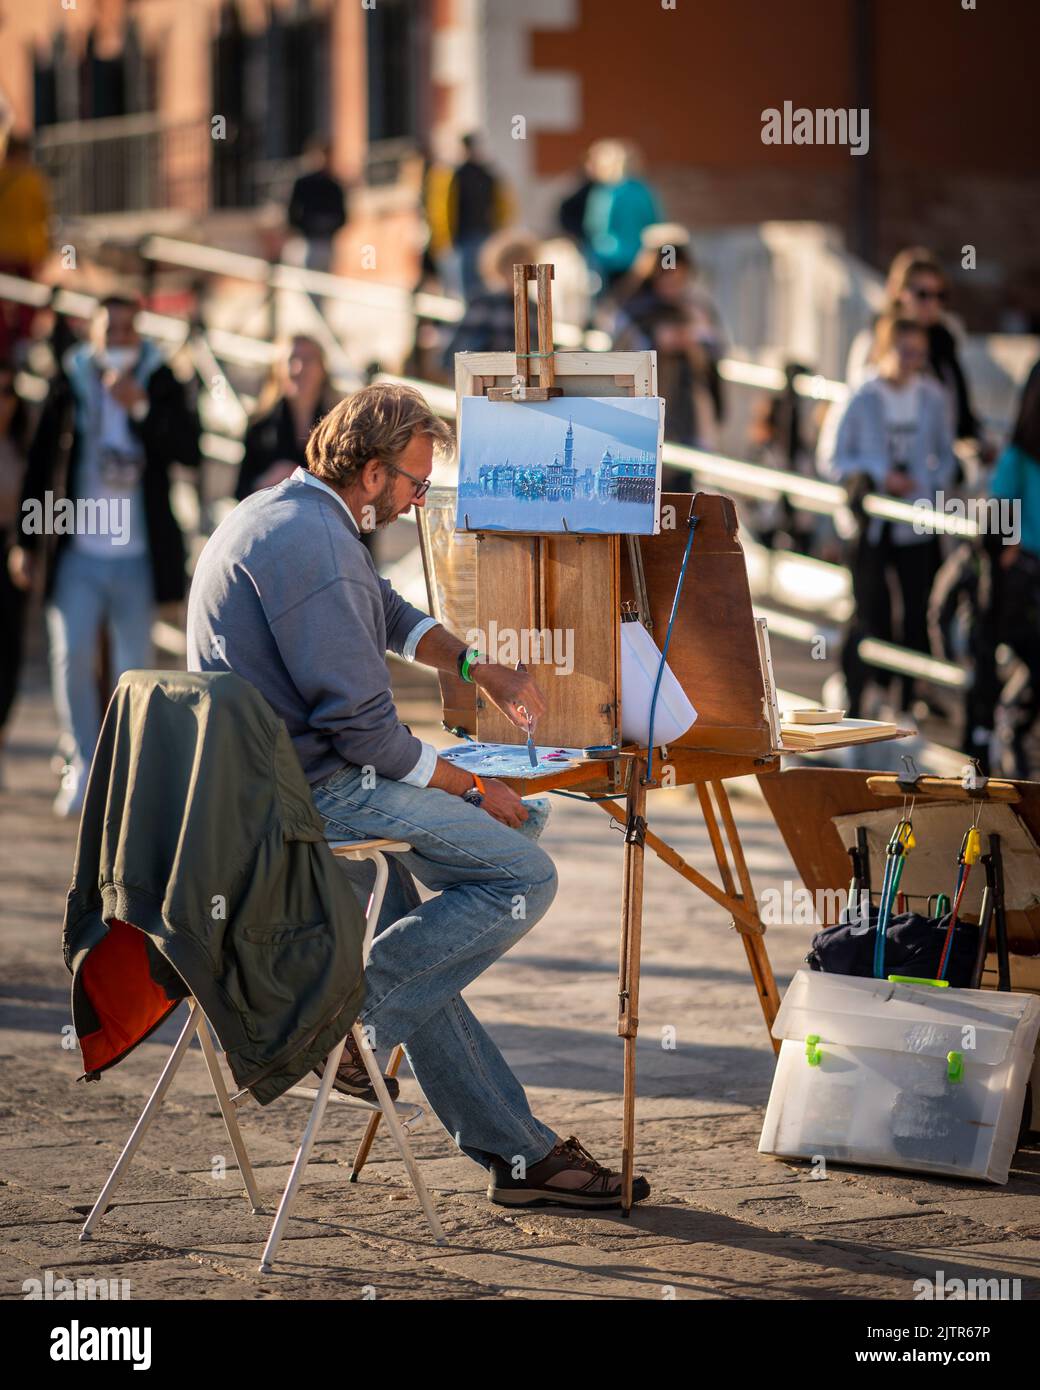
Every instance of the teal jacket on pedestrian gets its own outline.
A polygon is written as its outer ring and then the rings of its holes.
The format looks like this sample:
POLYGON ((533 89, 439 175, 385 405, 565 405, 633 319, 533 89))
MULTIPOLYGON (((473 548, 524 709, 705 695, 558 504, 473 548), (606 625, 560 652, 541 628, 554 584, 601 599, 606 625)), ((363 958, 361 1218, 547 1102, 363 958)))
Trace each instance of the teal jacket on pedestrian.
POLYGON ((1040 556, 1040 461, 1015 444, 1010 444, 1002 453, 997 461, 990 484, 990 496, 999 499, 1019 500, 1021 507, 1021 549, 1040 556))
POLYGON ((363 1003, 363 916, 353 889, 330 849, 287 729, 256 689, 233 673, 124 672, 109 705, 90 772, 63 931, 64 958, 72 976, 72 1012, 88 1080, 123 1059, 189 994, 198 1001, 219 1039, 236 1083, 266 1105, 310 1072, 352 1027, 363 1003))
POLYGON ((629 269, 641 249, 643 231, 647 226, 661 221, 660 209, 654 194, 647 184, 636 178, 628 178, 616 184, 599 184, 593 187, 587 199, 584 221, 585 236, 595 268, 609 275, 618 275, 629 269))

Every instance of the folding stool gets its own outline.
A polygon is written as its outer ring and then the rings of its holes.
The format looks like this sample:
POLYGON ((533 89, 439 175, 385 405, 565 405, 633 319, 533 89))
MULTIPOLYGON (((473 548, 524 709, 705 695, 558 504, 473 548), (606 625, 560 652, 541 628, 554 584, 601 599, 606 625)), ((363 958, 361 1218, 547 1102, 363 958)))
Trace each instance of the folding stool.
MULTIPOLYGON (((368 1049, 361 1026, 355 1022, 351 1031, 365 1064, 378 1104, 343 1095, 331 1089, 347 1038, 341 1039, 328 1055, 320 1083, 316 1088, 296 1085, 285 1095, 313 1100, 313 1105, 261 1259, 260 1273, 270 1272, 329 1101, 345 1104, 381 1114, 396 1145, 436 1243, 444 1244, 444 1233, 412 1153, 406 1131, 416 1127, 425 1116, 422 1106, 391 1100, 373 1050, 368 1049)), ((196 1032, 214 1091, 253 1212, 258 1215, 263 1208, 235 1110, 249 1098, 248 1088, 229 1095, 208 1023, 196 999, 189 998, 189 1017, 123 1150, 84 1223, 79 1240, 89 1240, 158 1111, 196 1032)), ((334 842, 329 845, 335 855, 355 861, 371 860, 377 872, 367 907, 362 959, 366 966, 388 879, 387 854, 405 852, 412 848, 406 842, 380 839, 356 842, 334 842)), ((355 1181, 375 1129, 371 1124, 354 1162, 351 1180, 355 1181)))

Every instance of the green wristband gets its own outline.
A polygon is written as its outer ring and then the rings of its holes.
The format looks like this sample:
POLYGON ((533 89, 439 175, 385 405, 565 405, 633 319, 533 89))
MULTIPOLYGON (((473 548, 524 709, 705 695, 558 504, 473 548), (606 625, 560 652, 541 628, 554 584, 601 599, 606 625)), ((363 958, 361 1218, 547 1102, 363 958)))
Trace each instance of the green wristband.
POLYGON ((470 671, 472 665, 482 659, 482 654, 475 650, 471 652, 467 650, 462 656, 459 665, 459 672, 463 680, 470 683, 474 683, 470 671))

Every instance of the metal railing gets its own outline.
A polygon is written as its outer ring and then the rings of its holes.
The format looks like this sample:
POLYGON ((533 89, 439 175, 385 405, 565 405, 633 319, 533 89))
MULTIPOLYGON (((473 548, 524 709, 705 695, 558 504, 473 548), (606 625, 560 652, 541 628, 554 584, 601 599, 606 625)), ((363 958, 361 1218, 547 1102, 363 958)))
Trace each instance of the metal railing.
MULTIPOLYGON (((424 291, 415 293, 406 288, 365 279, 324 274, 167 237, 151 237, 138 248, 145 262, 155 268, 165 265, 263 285, 272 306, 276 295, 291 293, 308 301, 308 315, 329 351, 345 352, 323 305, 376 313, 383 322, 397 322, 400 337, 418 345, 420 325, 429 324, 446 330, 458 322, 464 309, 459 299, 424 291)), ((731 356, 721 359, 717 366, 721 380, 736 387, 775 394, 790 390, 804 402, 841 403, 848 397, 847 384, 813 371, 797 372, 790 380, 783 368, 731 356)), ((602 329, 554 320, 555 345, 564 350, 606 351, 612 347, 611 337, 602 329)), ((999 435, 1009 433, 1012 409, 1009 399, 996 409, 981 415, 987 429, 999 435)), ((354 316, 341 312, 340 322, 348 321, 354 316)))
MULTIPOLYGON (((249 208, 268 201, 286 202, 293 182, 304 167, 303 155, 274 160, 263 155, 260 134, 244 122, 219 127, 206 118, 174 123, 155 111, 121 116, 57 123, 41 127, 33 135, 34 158, 50 180, 54 210, 59 219, 173 208, 201 214, 212 208, 249 208)), ((369 143, 362 178, 367 187, 382 187, 399 181, 404 164, 417 155, 414 141, 397 139, 369 143)))
POLYGON ((173 124, 153 113, 42 126, 34 136, 35 159, 50 180, 55 213, 61 218, 173 208, 203 213, 209 200, 212 142, 208 122, 196 121, 173 124))
MULTIPOLYGON (((727 491, 748 499, 769 500, 786 497, 797 507, 831 517, 846 506, 845 490, 839 485, 665 441, 663 461, 705 481, 724 484, 727 491)), ((246 335, 192 325, 187 319, 143 310, 137 317, 139 331, 175 350, 201 344, 210 363, 226 361, 264 368, 276 359, 278 346, 246 335)), ((51 287, 0 273, 0 298, 39 307, 50 306, 56 313, 87 318, 97 304, 96 297, 73 290, 51 287)), ((893 521, 915 522, 941 533, 967 537, 979 534, 978 526, 970 520, 879 495, 868 495, 861 504, 866 514, 893 521)), ((455 418, 455 393, 449 386, 382 372, 378 379, 399 381, 416 387, 445 419, 455 418)), ((274 268, 274 281, 295 285, 297 277, 335 284, 339 277, 280 266, 274 268)), ((361 376, 341 379, 348 390, 359 384, 361 376)), ((271 268, 258 258, 237 257, 267 270, 271 268)), ((371 295, 395 287, 365 285, 371 295)), ((204 372, 200 377, 203 387, 210 385, 204 372)), ((38 396, 39 390, 30 387, 29 396, 38 396)))
MULTIPOLYGON (((414 321, 421 319, 448 326, 459 321, 463 312, 462 302, 452 297, 423 291, 416 293, 400 286, 308 270, 267 261, 257 257, 162 236, 148 237, 137 250, 145 261, 263 285, 270 291, 294 291, 352 305, 370 307, 414 321)), ((727 357, 719 363, 720 375, 726 382, 776 393, 784 389, 788 381, 783 369, 727 357)), ((611 348, 610 336, 601 330, 554 320, 555 343, 564 350, 604 351, 611 348)), ((843 401, 848 393, 845 384, 816 374, 797 374, 793 380, 794 391, 808 400, 843 401)))
MULTIPOLYGON (((178 317, 143 311, 138 316, 138 329, 173 352, 185 352, 202 388, 199 407, 203 422, 202 450, 206 462, 227 471, 242 459, 241 435, 250 403, 229 390, 221 366, 226 362, 263 369, 273 361, 279 349, 272 343, 222 330, 208 330, 178 317), (210 388, 216 376, 225 383, 218 400, 210 388)), ((741 499, 764 501, 785 497, 797 508, 833 518, 848 505, 841 485, 668 442, 663 445, 663 462, 689 473, 698 484, 717 487, 741 499)), ((951 689, 963 689, 967 678, 962 667, 891 644, 869 640, 869 653, 861 643, 861 655, 873 665, 901 674, 910 674, 951 689)), ((979 534, 978 524, 967 518, 878 495, 867 495, 860 505, 867 516, 922 525, 937 533, 969 538, 979 534)), ((87 317, 97 302, 91 295, 0 275, 0 298, 41 307, 48 304, 58 313, 87 317)), ((832 598, 813 607, 819 618, 841 621, 833 595, 849 588, 846 568, 787 551, 768 553, 779 564, 800 569, 810 578, 807 588, 827 591, 832 598)), ((273 268, 258 258, 237 257, 237 272, 252 278, 272 274, 276 282, 295 286, 298 278, 331 282, 331 293, 344 293, 340 278, 279 266, 273 268)), ((767 619, 774 634, 804 643, 822 634, 819 626, 793 614, 759 606, 756 611, 767 619)), ((421 391, 432 408, 445 419, 455 420, 455 391, 440 384, 382 372, 375 379, 405 383, 421 391)), ((758 572, 751 566, 754 596, 795 606, 784 593, 797 585, 775 584, 771 565, 758 572)), ((18 387, 29 399, 40 399, 47 386, 43 379, 22 372, 18 387)), ((432 480, 439 485, 454 485, 457 471, 449 462, 436 463, 432 480)), ((362 377, 342 373, 333 377, 338 388, 347 391, 361 385, 362 377)), ((153 238, 152 252, 164 258, 165 239, 153 238)), ((397 290, 363 284, 368 295, 397 290)), ((770 390, 767 378, 756 376, 755 386, 770 390)), ((209 248, 198 248, 200 260, 209 264, 209 248)))

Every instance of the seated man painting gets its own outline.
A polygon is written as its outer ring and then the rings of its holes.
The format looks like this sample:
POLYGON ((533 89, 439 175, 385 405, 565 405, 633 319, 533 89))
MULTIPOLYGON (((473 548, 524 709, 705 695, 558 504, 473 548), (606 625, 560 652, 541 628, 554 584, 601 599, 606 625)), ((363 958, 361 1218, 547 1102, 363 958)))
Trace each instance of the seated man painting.
MULTIPOLYGON (((564 1140, 532 1113, 523 1089, 461 993, 545 915, 558 887, 554 864, 537 844, 524 801, 501 781, 479 779, 442 759, 400 721, 391 694, 386 651, 470 678, 521 729, 545 710, 544 699, 529 674, 475 658, 463 642, 403 599, 380 575, 359 536, 423 505, 436 449, 450 445, 450 432, 416 391, 397 384, 365 387, 339 403, 314 428, 306 448, 307 468, 238 504, 209 539, 195 572, 188 615, 189 666, 195 671, 232 670, 255 686, 287 725, 330 840, 396 839, 410 843, 410 853, 392 856, 389 887, 366 971, 367 999, 359 1020, 378 1045, 403 1043, 410 1066, 430 1105, 461 1150, 490 1171, 488 1199, 502 1205, 620 1206, 621 1175, 596 1162, 575 1137, 564 1140), (421 902, 415 879, 433 893, 421 902)), ((348 1094, 372 1097, 360 1055, 345 1051, 335 1084, 348 1094)), ((650 1186, 637 1176, 633 1197, 646 1198, 650 1186)))

